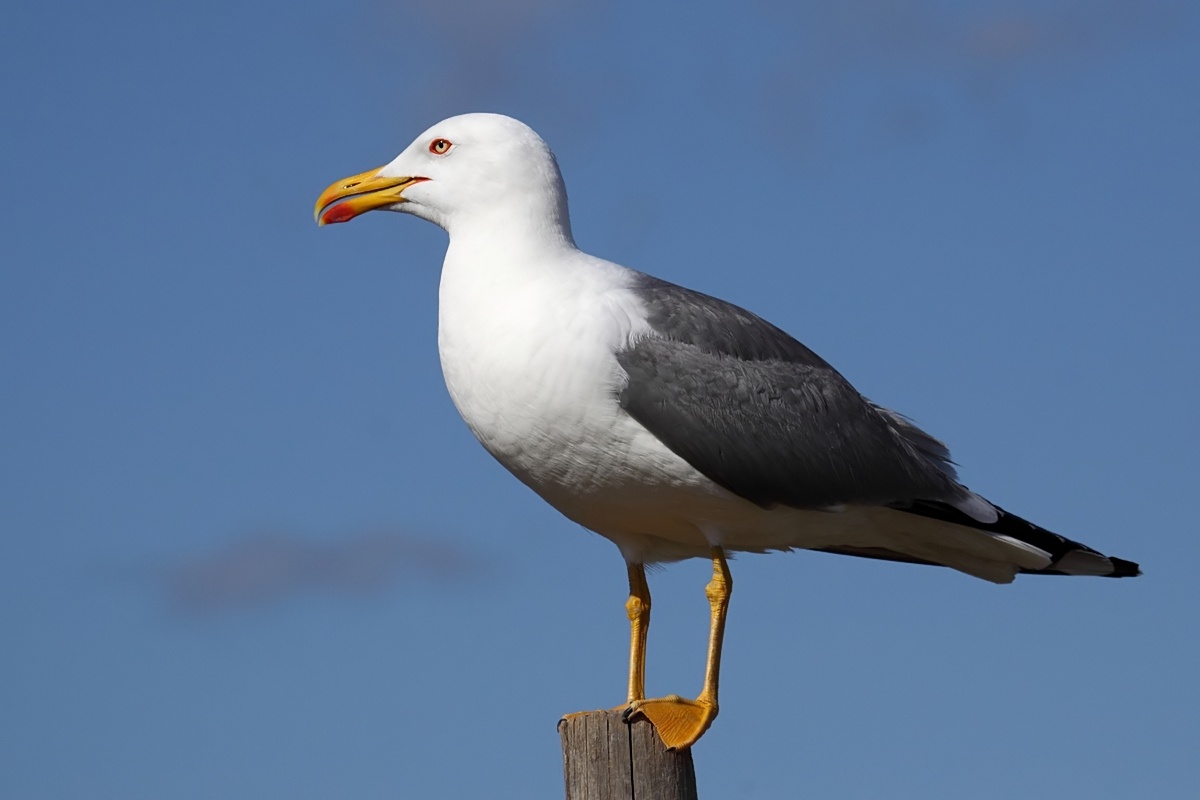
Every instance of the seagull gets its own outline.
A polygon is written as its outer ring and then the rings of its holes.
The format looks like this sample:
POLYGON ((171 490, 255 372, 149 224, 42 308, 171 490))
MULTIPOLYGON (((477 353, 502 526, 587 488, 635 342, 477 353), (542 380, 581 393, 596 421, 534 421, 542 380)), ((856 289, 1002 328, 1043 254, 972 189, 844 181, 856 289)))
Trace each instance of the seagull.
POLYGON ((552 150, 529 126, 508 116, 476 113, 452 117, 429 128, 387 165, 335 182, 321 194, 314 209, 318 224, 342 223, 376 208, 415 215, 442 227, 450 235, 440 279, 438 347, 447 389, 467 426, 491 455, 567 518, 615 543, 627 564, 631 639, 626 719, 645 717, 670 749, 690 748, 708 729, 718 713, 718 678, 726 616, 732 585, 727 555, 800 549, 947 567, 995 583, 1010 583, 1018 573, 1126 577, 1141 574, 1137 563, 1110 557, 1007 512, 960 483, 947 447, 904 416, 863 398, 830 364, 781 329, 738 306, 582 252, 572 238, 565 184, 552 150), (702 692, 695 698, 645 696, 645 653, 651 605, 645 566, 696 557, 711 559, 710 632, 702 692))

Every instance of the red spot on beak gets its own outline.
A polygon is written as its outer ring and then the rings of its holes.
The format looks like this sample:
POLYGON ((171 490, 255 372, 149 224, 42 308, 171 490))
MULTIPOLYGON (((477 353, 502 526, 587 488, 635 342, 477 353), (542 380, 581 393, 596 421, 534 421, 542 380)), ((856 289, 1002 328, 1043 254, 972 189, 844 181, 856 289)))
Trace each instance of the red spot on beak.
POLYGON ((321 220, 323 224, 329 224, 340 223, 348 221, 357 215, 353 208, 347 203, 339 203, 326 210, 322 215, 321 220))

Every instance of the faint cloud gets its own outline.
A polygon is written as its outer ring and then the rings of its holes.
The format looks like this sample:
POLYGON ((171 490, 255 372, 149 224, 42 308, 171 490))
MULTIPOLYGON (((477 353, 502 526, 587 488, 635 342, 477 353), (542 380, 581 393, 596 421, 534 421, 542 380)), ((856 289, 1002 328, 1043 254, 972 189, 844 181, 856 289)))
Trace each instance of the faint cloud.
MULTIPOLYGON (((848 0, 838 3, 794 3, 783 0, 758 0, 754 8, 775 27, 783 44, 764 64, 754 109, 778 138, 810 147, 846 140, 842 128, 852 125, 887 138, 903 138, 932 131, 951 105, 969 105, 994 116, 1011 83, 1020 76, 1065 70, 1120 53, 1130 47, 1172 36, 1186 24, 1192 12, 1180 0, 1078 0, 1023 6, 1008 2, 983 3, 966 8, 941 3, 891 0, 848 0), (867 107, 843 107, 848 88, 871 86, 867 107)), ((1012 107, 998 109, 1011 117, 1012 107)))
POLYGON ((956 37, 966 58, 988 66, 1018 66, 1042 59, 1057 59, 1065 62, 1108 55, 1138 42, 1171 35, 1175 31, 1183 10, 1178 3, 1117 0, 1060 3, 1053 7, 1018 10, 999 8, 967 23, 956 37))
POLYGON ((1030 15, 1009 14, 986 20, 972 29, 967 30, 964 39, 965 53, 969 56, 991 63, 1012 63, 1028 58, 1042 51, 1051 45, 1051 32, 1043 20, 1037 20, 1030 15))
POLYGON ((758 0, 756 7, 791 39, 793 56, 825 68, 851 69, 870 64, 912 63, 972 68, 1003 62, 1011 64, 1046 55, 1063 55, 1076 58, 1103 55, 1129 43, 1172 34, 1189 14, 1180 0, 1073 0, 1022 7, 1011 2, 993 2, 958 8, 929 0, 848 0, 839 3, 799 4, 781 0, 758 0))
POLYGON ((443 540, 387 531, 377 531, 320 542, 278 532, 260 532, 241 537, 217 551, 161 570, 160 582, 171 608, 186 614, 209 614, 239 610, 271 604, 293 596, 316 592, 336 594, 366 594, 378 592, 404 579, 444 584, 462 581, 482 570, 480 561, 460 545, 443 540))
MULTIPOLYGON (((536 98, 540 109, 587 110, 579 106, 578 87, 559 70, 546 67, 552 62, 563 31, 579 25, 589 13, 603 6, 581 0, 444 0, 434 3, 397 3, 378 0, 369 7, 372 28, 389 39, 394 31, 417 32, 441 51, 438 63, 419 87, 417 100, 432 118, 477 110, 496 110, 497 99, 515 91, 536 98)), ((390 59, 390 48, 379 51, 390 59)))
POLYGON ((650 13, 636 5, 585 0, 444 0, 434 3, 397 3, 392 0, 370 0, 365 8, 367 39, 358 49, 375 71, 396 76, 404 134, 411 135, 414 120, 430 121, 466 111, 502 111, 526 120, 560 147, 572 140, 606 138, 627 130, 631 118, 645 131, 674 132, 684 114, 689 130, 749 127, 775 141, 783 161, 808 165, 834 153, 932 137, 955 115, 985 116, 988 127, 1006 137, 1022 132, 1022 93, 1034 82, 1179 34, 1197 22, 1193 0, 1051 0, 1039 3, 992 0, 960 5, 932 0, 840 0, 836 2, 756 0, 740 5, 701 3, 650 13))

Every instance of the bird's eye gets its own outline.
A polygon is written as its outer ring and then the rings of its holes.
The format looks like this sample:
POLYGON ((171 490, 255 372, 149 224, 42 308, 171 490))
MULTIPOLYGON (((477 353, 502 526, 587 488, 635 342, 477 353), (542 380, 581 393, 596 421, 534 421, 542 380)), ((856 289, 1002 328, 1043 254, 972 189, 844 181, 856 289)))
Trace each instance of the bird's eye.
POLYGON ((449 140, 442 138, 435 138, 429 145, 429 151, 436 155, 444 155, 451 149, 452 144, 449 140))

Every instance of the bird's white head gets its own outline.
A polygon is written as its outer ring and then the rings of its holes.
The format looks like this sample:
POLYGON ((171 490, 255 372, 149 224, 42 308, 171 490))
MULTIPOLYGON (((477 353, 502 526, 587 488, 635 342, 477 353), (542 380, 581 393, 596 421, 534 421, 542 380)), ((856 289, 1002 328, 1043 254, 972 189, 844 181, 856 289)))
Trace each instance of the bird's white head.
POLYGON ((565 187, 554 155, 537 133, 520 121, 503 115, 478 113, 451 117, 429 128, 387 165, 333 183, 317 200, 315 212, 318 225, 345 222, 367 211, 378 209, 409 213, 430 221, 454 234, 456 229, 482 225, 508 229, 531 225, 571 242, 570 228, 565 187))

